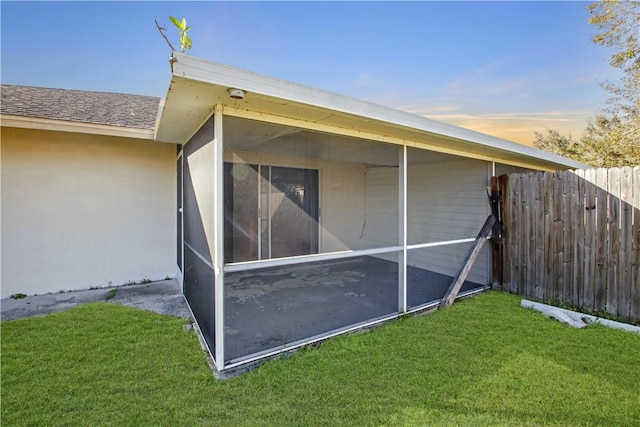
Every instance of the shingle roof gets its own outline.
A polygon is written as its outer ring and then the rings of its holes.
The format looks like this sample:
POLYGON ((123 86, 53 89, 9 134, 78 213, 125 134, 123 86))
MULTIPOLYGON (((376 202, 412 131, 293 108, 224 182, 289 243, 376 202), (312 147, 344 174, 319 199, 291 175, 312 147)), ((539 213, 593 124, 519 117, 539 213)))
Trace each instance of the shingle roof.
POLYGON ((0 114, 42 118, 141 129, 154 129, 159 107, 160 98, 147 96, 126 94, 59 89, 11 85, 0 85, 0 114))

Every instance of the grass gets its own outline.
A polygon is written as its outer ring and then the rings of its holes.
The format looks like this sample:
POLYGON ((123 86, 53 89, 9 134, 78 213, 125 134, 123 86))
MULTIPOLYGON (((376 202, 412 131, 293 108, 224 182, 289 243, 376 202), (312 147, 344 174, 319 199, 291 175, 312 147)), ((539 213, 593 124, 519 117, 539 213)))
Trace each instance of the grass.
POLYGON ((640 335, 594 325, 578 330, 545 318, 542 314, 519 307, 519 298, 492 291, 427 316, 405 317, 368 333, 339 337, 288 358, 272 361, 247 374, 223 381, 214 380, 193 331, 186 331, 182 320, 101 302, 84 305, 62 313, 2 323, 1 408, 2 425, 215 425, 219 426, 352 425, 358 426, 477 425, 585 425, 640 426, 640 335))
POLYGON ((112 289, 108 291, 105 297, 105 301, 108 301, 114 298, 117 294, 118 290, 116 289, 112 289))

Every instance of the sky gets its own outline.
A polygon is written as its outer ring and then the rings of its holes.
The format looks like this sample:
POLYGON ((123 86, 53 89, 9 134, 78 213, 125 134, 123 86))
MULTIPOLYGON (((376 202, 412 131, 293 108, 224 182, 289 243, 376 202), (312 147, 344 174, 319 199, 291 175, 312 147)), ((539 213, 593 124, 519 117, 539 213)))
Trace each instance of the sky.
POLYGON ((421 115, 521 143, 532 144, 535 130, 556 129, 579 138, 589 119, 605 107, 607 94, 598 83, 619 78, 609 61, 611 51, 590 41, 596 29, 588 24, 587 2, 453 2, 9 2, 1 1, 1 50, 0 81, 7 84, 128 93, 165 97, 171 80, 169 60, 171 51, 155 27, 154 19, 167 28, 167 34, 174 46, 179 47, 177 30, 167 16, 186 17, 193 43, 191 55, 421 115))

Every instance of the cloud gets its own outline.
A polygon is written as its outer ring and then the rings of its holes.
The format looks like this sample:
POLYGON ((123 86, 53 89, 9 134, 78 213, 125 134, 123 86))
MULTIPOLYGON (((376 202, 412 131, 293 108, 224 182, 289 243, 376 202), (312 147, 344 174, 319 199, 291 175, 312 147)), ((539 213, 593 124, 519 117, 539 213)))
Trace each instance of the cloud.
POLYGON ((397 107, 398 109, 409 112, 414 114, 426 116, 430 115, 455 112, 460 110, 460 107, 456 105, 438 105, 430 106, 408 105, 397 107))
POLYGON ((503 95, 529 86, 534 82, 535 78, 528 73, 523 75, 524 70, 520 69, 520 64, 524 58, 508 57, 503 57, 489 63, 480 65, 476 68, 467 70, 456 78, 448 82, 443 88, 444 93, 451 95, 478 96, 494 96, 503 95))
POLYGON ((424 107, 402 108, 403 110, 426 117, 512 141, 527 145, 531 145, 535 137, 534 131, 542 132, 546 129, 556 129, 565 134, 569 134, 575 137, 579 137, 586 126, 590 113, 582 111, 563 111, 555 110, 549 111, 525 112, 471 113, 464 112, 457 109, 446 110, 447 105, 431 107, 424 107))
POLYGON ((472 95, 492 96, 503 95, 521 88, 529 87, 533 80, 527 79, 501 80, 486 76, 471 76, 471 77, 454 81, 449 83, 447 89, 447 93, 454 95, 463 95, 467 96, 472 95))
POLYGON ((554 129, 578 139, 587 125, 588 119, 596 114, 600 90, 593 82, 595 75, 593 70, 587 69, 572 73, 552 65, 547 65, 545 69, 525 66, 532 60, 524 53, 522 58, 503 58, 474 68, 461 71, 458 75, 430 86, 420 86, 407 90, 390 93, 379 93, 373 101, 415 114, 528 145, 533 143, 536 131, 543 132, 547 129, 554 129))

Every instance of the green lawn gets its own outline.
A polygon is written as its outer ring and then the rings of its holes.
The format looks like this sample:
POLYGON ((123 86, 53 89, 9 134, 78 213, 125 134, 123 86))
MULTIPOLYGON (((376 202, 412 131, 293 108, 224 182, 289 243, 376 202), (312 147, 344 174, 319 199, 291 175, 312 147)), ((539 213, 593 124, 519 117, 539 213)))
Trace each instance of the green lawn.
POLYGON ((426 316, 404 318, 367 333, 340 337, 282 360, 272 361, 247 374, 223 381, 214 380, 193 332, 184 330, 182 320, 106 303, 87 304, 62 313, 2 323, 1 396, 2 425, 214 425, 317 426, 438 425, 583 425, 640 426, 640 335, 593 325, 580 331, 545 318, 542 314, 519 307, 519 298, 493 291, 426 316))

